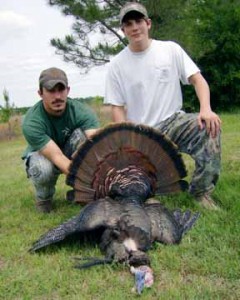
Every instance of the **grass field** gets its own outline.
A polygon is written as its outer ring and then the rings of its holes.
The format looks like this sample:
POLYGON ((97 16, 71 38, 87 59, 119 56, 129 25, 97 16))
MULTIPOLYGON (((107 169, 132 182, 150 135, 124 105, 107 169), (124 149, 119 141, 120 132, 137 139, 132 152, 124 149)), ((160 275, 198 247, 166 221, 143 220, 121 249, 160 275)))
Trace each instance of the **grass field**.
MULTIPOLYGON (((81 299, 85 300, 136 299, 140 298, 131 291, 134 281, 127 267, 120 265, 98 266, 88 270, 80 271, 73 268, 73 256, 102 256, 96 245, 82 244, 75 242, 65 243, 51 247, 39 254, 29 254, 28 250, 34 240, 49 229, 61 223, 79 212, 79 206, 67 203, 65 199, 65 192, 69 189, 64 183, 63 175, 58 182, 54 212, 47 215, 41 215, 35 211, 33 189, 26 177, 23 165, 20 156, 26 144, 21 136, 16 139, 0 142, 0 249, 0 299, 81 299)), ((199 208, 192 198, 186 193, 169 197, 162 197, 161 201, 168 207, 179 207, 183 209, 189 208, 194 211, 201 211, 201 216, 196 225, 184 238, 180 245, 174 246, 155 245, 149 252, 155 276, 155 282, 152 288, 143 291, 141 299, 211 299, 236 300, 240 299, 240 198, 240 136, 239 132, 240 124, 239 114, 222 114, 223 125, 222 138, 222 171, 220 179, 213 197, 221 204, 221 210, 216 212, 209 211, 199 208)), ((190 173, 193 168, 192 161, 184 157, 190 173)))

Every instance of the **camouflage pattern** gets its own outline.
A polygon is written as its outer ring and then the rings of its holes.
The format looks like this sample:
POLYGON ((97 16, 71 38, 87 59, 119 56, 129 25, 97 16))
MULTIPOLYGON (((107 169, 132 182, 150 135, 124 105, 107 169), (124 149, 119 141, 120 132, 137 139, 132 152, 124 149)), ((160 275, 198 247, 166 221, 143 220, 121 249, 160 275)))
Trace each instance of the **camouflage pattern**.
POLYGON ((67 141, 64 147, 63 152, 70 160, 72 155, 75 151, 76 151, 80 144, 86 140, 86 137, 84 133, 81 129, 77 128, 79 129, 75 129, 67 141))
POLYGON ((198 126, 197 119, 198 114, 192 114, 181 112, 179 112, 174 114, 169 118, 159 123, 156 127, 158 129, 165 134, 167 134, 172 141, 179 147, 179 151, 190 155, 195 160, 195 168, 189 188, 189 192, 195 197, 199 197, 207 193, 208 194, 212 192, 218 180, 220 172, 221 162, 221 143, 220 134, 214 138, 207 134, 206 129, 200 130, 198 126))
MULTIPOLYGON (((58 178, 61 172, 57 167, 46 158, 37 151, 35 152, 30 152, 25 161, 26 170, 28 178, 30 178, 35 188, 36 200, 39 201, 51 200, 55 192, 55 186, 58 178)), ((77 149, 79 144, 86 140, 86 136, 80 128, 74 130, 72 134, 67 141, 64 147, 63 152, 70 160, 71 156, 76 149, 77 149)))

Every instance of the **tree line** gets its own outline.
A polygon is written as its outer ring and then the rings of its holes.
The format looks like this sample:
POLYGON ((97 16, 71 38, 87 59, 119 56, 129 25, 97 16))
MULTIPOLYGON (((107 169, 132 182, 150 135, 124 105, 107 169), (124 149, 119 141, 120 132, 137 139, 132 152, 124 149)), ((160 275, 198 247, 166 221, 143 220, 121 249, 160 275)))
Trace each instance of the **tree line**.
MULTIPOLYGON (((146 1, 142 0, 141 3, 145 5, 152 20, 152 27, 151 34, 152 38, 164 40, 173 40, 179 43, 189 54, 197 64, 210 85, 212 109, 217 110, 232 110, 240 106, 240 8, 240 0, 150 0, 146 1)), ((56 48, 56 53, 62 56, 65 61, 73 63, 80 68, 81 72, 87 72, 94 67, 105 64, 128 43, 121 32, 118 16, 120 8, 128 1, 116 0, 48 0, 49 5, 57 7, 67 16, 71 15, 74 19, 71 33, 62 39, 56 37, 51 40, 51 45, 56 48)), ((184 87, 185 108, 191 111, 196 109, 195 93, 188 87, 184 87)))

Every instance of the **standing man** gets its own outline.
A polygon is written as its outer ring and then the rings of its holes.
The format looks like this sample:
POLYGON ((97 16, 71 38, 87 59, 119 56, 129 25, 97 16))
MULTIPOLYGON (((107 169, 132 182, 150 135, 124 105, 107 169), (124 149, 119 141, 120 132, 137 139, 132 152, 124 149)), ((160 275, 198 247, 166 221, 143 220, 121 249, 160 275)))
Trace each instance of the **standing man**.
POLYGON ((171 41, 159 41, 149 38, 149 32, 151 24, 146 8, 138 2, 129 2, 124 5, 120 12, 120 21, 122 30, 130 44, 118 54, 110 63, 106 80, 106 87, 105 104, 111 104, 113 121, 118 122, 130 121, 149 125, 168 135, 177 145, 180 151, 189 154, 195 161, 195 169, 189 191, 203 207, 211 209, 218 209, 210 195, 216 184, 219 176, 221 155, 220 142, 220 133, 221 119, 211 110, 209 86, 196 65, 179 45, 171 41), (200 112, 196 114, 188 114, 182 111, 182 97, 180 81, 184 84, 193 84, 200 104, 200 112))
POLYGON ((28 145, 22 157, 25 161, 27 174, 33 183, 36 193, 36 207, 39 212, 49 213, 52 209, 52 201, 55 190, 55 186, 60 173, 68 174, 72 154, 77 148, 80 143, 95 133, 96 129, 99 125, 96 117, 93 112, 78 100, 68 98, 69 91, 68 80, 65 72, 57 68, 50 68, 41 72, 39 79, 39 89, 38 93, 42 99, 29 109, 24 119, 22 127, 23 133, 28 145))

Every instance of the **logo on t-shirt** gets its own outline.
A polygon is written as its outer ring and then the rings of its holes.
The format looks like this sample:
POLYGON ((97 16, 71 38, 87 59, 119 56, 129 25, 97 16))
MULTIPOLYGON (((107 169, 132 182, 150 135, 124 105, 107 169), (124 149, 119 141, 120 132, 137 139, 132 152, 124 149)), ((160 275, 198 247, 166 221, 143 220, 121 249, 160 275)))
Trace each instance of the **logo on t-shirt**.
POLYGON ((62 134, 63 134, 65 138, 67 138, 71 135, 71 131, 70 128, 67 127, 62 130, 62 134))
POLYGON ((166 66, 162 66, 164 67, 160 67, 156 68, 156 73, 159 81, 163 82, 167 82, 170 81, 170 71, 168 67, 166 66))

